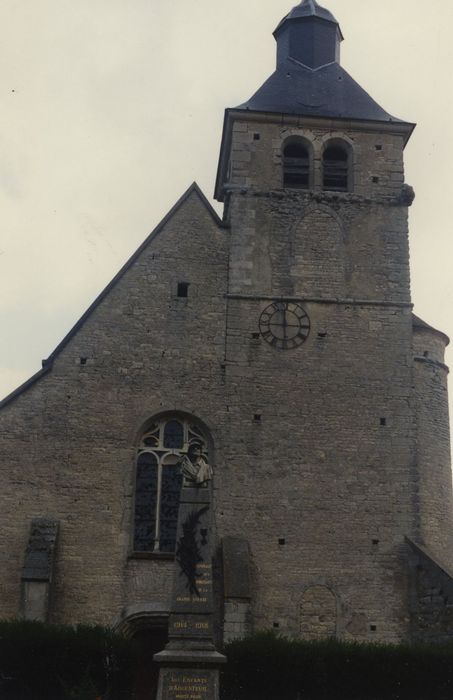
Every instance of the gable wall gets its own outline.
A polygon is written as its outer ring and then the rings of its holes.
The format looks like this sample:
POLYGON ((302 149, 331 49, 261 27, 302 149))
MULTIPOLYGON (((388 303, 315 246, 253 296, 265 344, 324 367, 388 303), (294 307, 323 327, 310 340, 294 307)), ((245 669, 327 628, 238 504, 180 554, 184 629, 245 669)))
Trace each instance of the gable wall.
POLYGON ((224 354, 225 294, 227 277, 227 230, 219 228, 194 191, 100 304, 56 358, 52 370, 27 391, 7 405, 0 413, 0 463, 2 471, 2 508, 0 515, 2 582, 0 616, 12 616, 18 613, 20 576, 31 518, 48 514, 61 520, 52 621, 85 621, 111 624, 126 604, 152 600, 168 608, 172 562, 127 559, 131 549, 135 448, 140 428, 154 413, 177 409, 193 413, 210 426, 218 426, 223 408, 221 399, 222 363, 224 354), (177 281, 190 282, 189 299, 176 298, 177 281), (88 358, 85 365, 80 364, 80 357, 88 358))

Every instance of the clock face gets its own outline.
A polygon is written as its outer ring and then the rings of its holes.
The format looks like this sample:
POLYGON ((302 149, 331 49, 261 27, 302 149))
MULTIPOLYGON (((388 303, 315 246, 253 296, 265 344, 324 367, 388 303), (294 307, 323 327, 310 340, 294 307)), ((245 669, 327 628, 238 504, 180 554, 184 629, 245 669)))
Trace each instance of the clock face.
POLYGON ((304 343, 308 336, 310 331, 310 321, 308 316, 302 307, 295 303, 281 301, 283 302, 275 302, 266 307, 261 314, 259 321, 259 326, 262 337, 272 346, 279 349, 289 349, 294 348, 304 343))

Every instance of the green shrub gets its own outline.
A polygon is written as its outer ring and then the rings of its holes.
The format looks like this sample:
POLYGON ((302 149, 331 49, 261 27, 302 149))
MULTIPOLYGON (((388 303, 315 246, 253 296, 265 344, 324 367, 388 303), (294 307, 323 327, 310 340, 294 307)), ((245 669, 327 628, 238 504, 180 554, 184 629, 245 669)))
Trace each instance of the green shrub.
POLYGON ((344 643, 333 640, 310 642, 288 639, 270 632, 263 632, 243 640, 230 643, 225 650, 229 662, 222 671, 221 686, 221 700, 451 700, 453 696, 453 646, 408 646, 344 643))
POLYGON ((92 700, 99 696, 108 696, 109 700, 123 697, 129 685, 134 653, 133 644, 104 627, 79 625, 75 627, 59 625, 48 625, 38 622, 19 620, 15 621, 0 621, 0 697, 21 700, 92 700))

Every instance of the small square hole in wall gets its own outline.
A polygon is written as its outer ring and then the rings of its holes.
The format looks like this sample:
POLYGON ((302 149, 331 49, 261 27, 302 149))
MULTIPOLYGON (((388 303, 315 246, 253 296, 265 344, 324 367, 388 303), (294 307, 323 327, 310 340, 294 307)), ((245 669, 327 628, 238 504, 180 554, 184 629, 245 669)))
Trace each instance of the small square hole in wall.
POLYGON ((374 632, 377 631, 377 626, 373 624, 371 624, 370 627, 370 631, 374 632))
POLYGON ((253 136, 253 140, 257 141, 260 140, 260 133, 254 133, 253 136))
POLYGON ((260 422, 261 420, 261 416, 262 418, 261 414, 254 414, 254 422, 260 422))
POLYGON ((279 538, 278 540, 278 544, 282 546, 286 544, 286 542, 285 538, 279 538))
POLYGON ((382 426, 386 426, 387 424, 387 419, 385 417, 381 417, 380 420, 380 425, 382 426))
POLYGON ((376 151, 382 151, 382 145, 380 144, 376 144, 375 147, 376 151))
POLYGON ((260 337, 260 333, 258 332, 253 332, 251 335, 252 339, 259 339, 260 337))
POLYGON ((273 624, 273 628, 279 628, 280 624, 279 626, 279 622, 274 622, 273 624))
POLYGON ((87 363, 87 357, 80 357, 79 360, 80 365, 86 365, 87 363))
POLYGON ((379 177, 375 176, 372 177, 372 182, 376 184, 379 183, 379 177))
POLYGON ((379 539, 373 539, 372 542, 373 545, 376 546, 379 544, 379 539))
POLYGON ((177 296, 180 298, 187 298, 188 296, 189 287, 189 283, 185 282, 179 282, 177 286, 177 296))

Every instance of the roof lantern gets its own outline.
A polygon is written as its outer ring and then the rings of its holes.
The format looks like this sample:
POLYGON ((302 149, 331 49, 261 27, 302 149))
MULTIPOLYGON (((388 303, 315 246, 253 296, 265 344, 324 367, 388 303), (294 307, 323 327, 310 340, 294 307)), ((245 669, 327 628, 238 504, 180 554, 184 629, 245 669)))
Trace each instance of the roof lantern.
POLYGON ((317 4, 316 0, 303 0, 300 4, 292 9, 282 20, 274 32, 274 36, 277 42, 277 67, 288 58, 294 59, 310 69, 315 69, 334 62, 339 62, 340 54, 340 44, 343 38, 339 24, 333 15, 326 9, 317 4))

